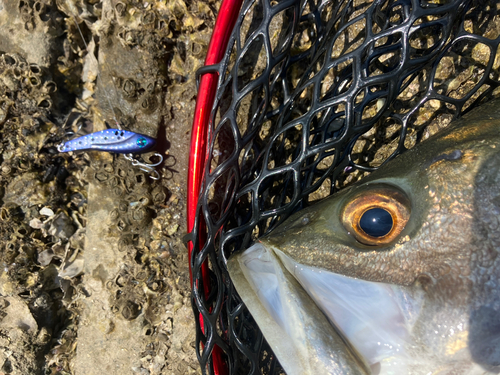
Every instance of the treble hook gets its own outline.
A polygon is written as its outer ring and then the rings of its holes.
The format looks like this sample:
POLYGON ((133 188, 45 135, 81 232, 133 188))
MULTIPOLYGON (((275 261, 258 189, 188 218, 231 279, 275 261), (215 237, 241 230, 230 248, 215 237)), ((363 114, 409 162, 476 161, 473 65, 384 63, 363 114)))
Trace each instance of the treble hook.
POLYGON ((141 170, 149 174, 149 177, 154 180, 159 180, 160 176, 159 172, 154 168, 158 166, 163 162, 163 157, 160 153, 155 153, 154 156, 158 157, 159 161, 155 163, 148 163, 142 162, 132 156, 134 155, 130 153, 124 155, 125 159, 129 160, 133 166, 137 166, 141 170))

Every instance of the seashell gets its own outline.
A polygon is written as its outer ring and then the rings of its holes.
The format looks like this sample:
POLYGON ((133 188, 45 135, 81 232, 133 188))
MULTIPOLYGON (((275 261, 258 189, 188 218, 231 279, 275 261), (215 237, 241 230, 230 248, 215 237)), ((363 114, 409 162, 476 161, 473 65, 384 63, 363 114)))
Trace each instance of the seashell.
POLYGON ((16 245, 16 241, 13 240, 9 241, 5 244, 5 251, 3 255, 4 262, 8 264, 10 264, 14 262, 15 258, 19 255, 19 251, 17 246, 16 245))
POLYGON ((30 76, 28 79, 29 84, 33 87, 36 88, 38 88, 41 84, 41 80, 36 76, 30 76))
POLYGON ((161 293, 164 289, 165 285, 164 284, 161 280, 152 280, 148 282, 147 281, 146 285, 148 289, 152 292, 157 293, 161 293))
POLYGON ((76 231, 76 229, 70 217, 64 212, 60 212, 60 213, 56 215, 52 218, 48 232, 51 235, 59 238, 64 240, 68 240, 76 231))
POLYGON ((143 99, 140 105, 142 110, 146 113, 151 113, 155 111, 158 105, 156 97, 152 95, 149 95, 143 99))
POLYGON ((115 286, 115 284, 113 280, 107 280, 105 284, 106 288, 109 290, 114 290, 115 286))
POLYGON ((15 78, 19 79, 23 78, 23 70, 19 67, 14 67, 12 70, 12 72, 15 78))
POLYGON ((11 175, 13 171, 12 167, 9 165, 2 165, 1 170, 2 175, 7 176, 11 175))
MULTIPOLYGON (((120 186, 116 186, 113 188, 113 192, 115 196, 121 196, 125 194, 125 193, 124 189, 120 186)), ((121 181, 120 182, 121 184, 121 181)))
POLYGON ((29 65, 29 76, 31 77, 40 75, 42 72, 40 67, 39 66, 39 65, 33 63, 29 65))
POLYGON ((132 223, 143 226, 147 224, 151 215, 148 209, 144 207, 140 206, 136 206, 130 210, 128 215, 132 223))
MULTIPOLYGON (((115 283, 118 287, 122 288, 126 286, 130 283, 130 276, 129 274, 125 272, 121 272, 115 279, 115 283)), ((121 295, 122 292, 121 291, 117 291, 116 299, 119 299, 121 295)))
POLYGON ((156 18, 155 12, 153 11, 148 11, 144 13, 143 13, 141 17, 141 20, 144 25, 147 25, 152 24, 155 22, 156 18))
POLYGON ((116 228, 120 231, 126 231, 128 229, 128 225, 127 224, 124 220, 120 219, 120 221, 119 219, 116 225, 116 228))
POLYGON ((127 320, 133 320, 135 319, 141 314, 142 310, 142 305, 139 303, 134 302, 129 300, 125 304, 121 312, 123 317, 127 320))
POLYGON ((43 85, 42 92, 46 93, 47 94, 51 94, 57 91, 57 86, 55 82, 51 81, 45 81, 43 85))
POLYGON ((45 12, 47 8, 45 4, 43 2, 39 1, 38 1, 34 4, 33 8, 36 13, 40 14, 45 12))
POLYGON ((122 89, 125 95, 124 96, 129 99, 133 99, 136 98, 137 94, 137 84, 134 80, 128 79, 124 81, 122 89))
POLYGON ((9 111, 13 103, 13 102, 7 99, 0 99, 0 126, 4 124, 6 121, 8 117, 9 113, 9 111))
POLYGON ((131 248, 133 248, 133 238, 131 235, 127 234, 121 236, 118 242, 118 250, 121 252, 123 252, 130 249, 131 248))
POLYGON ((163 186, 159 186, 154 189, 153 188, 152 197, 154 204, 164 204, 167 198, 167 193, 164 187, 163 186))
POLYGON ((31 232, 31 228, 27 225, 25 223, 21 223, 15 230, 15 236, 21 239, 30 234, 31 232))
MULTIPOLYGON (((142 329, 142 334, 146 336, 150 336, 156 330, 150 324, 146 324, 142 329)), ((148 372, 149 374, 149 371, 148 372)))
POLYGON ((42 222, 41 220, 37 218, 33 218, 29 223, 30 227, 34 228, 35 229, 41 229, 46 227, 46 223, 42 222))
POLYGON ((127 10, 127 6, 126 4, 122 2, 118 2, 115 6, 116 13, 118 17, 124 17, 126 14, 127 10))
MULTIPOLYGON (((117 176, 113 176, 109 181, 109 186, 112 188, 120 187, 119 186, 121 182, 119 177, 117 176)), ((119 190, 118 189, 118 194, 115 195, 119 196, 121 195, 119 190)))
POLYGON ((37 257, 38 263, 42 266, 46 266, 50 264, 55 254, 54 253, 52 249, 48 249, 38 254, 38 259, 37 257))
POLYGON ((53 210, 48 207, 43 207, 39 212, 40 215, 44 215, 50 217, 54 216, 54 214, 53 210))
POLYGON ((95 179, 96 180, 100 182, 104 182, 108 180, 109 179, 109 175, 107 173, 97 172, 94 177, 95 179))
POLYGON ((18 56, 14 54, 4 53, 2 56, 2 62, 7 66, 13 67, 17 66, 19 62, 17 57, 18 56))
POLYGON ((69 262, 65 263, 64 264, 64 268, 61 268, 63 269, 59 271, 59 276, 62 278, 68 278, 70 279, 75 277, 79 275, 83 272, 84 262, 84 260, 82 256, 78 255, 75 259, 69 262))
POLYGON ((115 208, 111 211, 110 211, 108 215, 108 219, 109 223, 113 223, 117 221, 119 219, 120 215, 120 214, 119 210, 115 208))
POLYGON ((21 19, 26 22, 30 20, 32 16, 32 12, 28 4, 27 4, 23 1, 20 2, 19 12, 21 15, 21 19))
POLYGON ((51 108, 53 104, 52 100, 48 97, 44 97, 39 100, 37 106, 40 108, 49 109, 51 108))
POLYGON ((31 169, 31 162, 28 158, 22 157, 17 160, 17 165, 20 171, 27 171, 31 169))
POLYGON ((25 22, 24 26, 25 30, 30 31, 30 32, 35 30, 36 25, 33 18, 31 18, 25 22))
POLYGON ((129 207, 129 203, 127 201, 123 201, 123 200, 118 203, 118 209, 121 213, 125 213, 127 212, 129 207))
POLYGON ((106 171, 108 173, 112 173, 114 172, 114 168, 112 164, 110 163, 104 163, 102 166, 102 170, 106 171))
POLYGON ((21 219, 22 219, 23 215, 21 208, 17 204, 13 203, 5 203, 0 209, 0 221, 6 222, 13 221, 17 221, 21 219))

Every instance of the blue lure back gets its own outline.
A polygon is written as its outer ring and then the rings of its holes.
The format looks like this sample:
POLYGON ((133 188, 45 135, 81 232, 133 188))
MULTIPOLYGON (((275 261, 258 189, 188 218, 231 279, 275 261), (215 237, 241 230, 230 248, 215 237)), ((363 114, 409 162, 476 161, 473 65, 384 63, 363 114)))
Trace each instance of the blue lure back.
POLYGON ((148 151, 155 145, 156 141, 152 138, 145 135, 129 131, 117 129, 107 129, 105 130, 92 133, 67 141, 59 146, 58 151, 63 152, 93 150, 124 154, 135 153, 143 153, 148 151))

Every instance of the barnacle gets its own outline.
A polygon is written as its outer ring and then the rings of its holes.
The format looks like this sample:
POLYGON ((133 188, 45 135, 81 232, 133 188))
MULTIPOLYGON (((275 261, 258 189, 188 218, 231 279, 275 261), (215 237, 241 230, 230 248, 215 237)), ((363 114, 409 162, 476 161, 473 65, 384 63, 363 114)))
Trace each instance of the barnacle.
POLYGON ((116 2, 115 8, 116 12, 119 17, 124 17, 126 13, 127 9, 127 5, 126 4, 122 2, 118 2, 117 4, 116 2))
MULTIPOLYGON (((0 276, 0 292, 24 293, 26 302, 34 305, 44 322, 30 340, 10 342, 8 349, 14 352, 10 364, 0 364, 0 372, 21 372, 16 361, 20 353, 33 353, 33 357, 46 358, 43 371, 35 365, 27 372, 71 372, 75 365, 78 314, 83 307, 80 301, 89 297, 100 299, 97 290, 86 285, 89 279, 100 280, 109 297, 110 310, 115 312, 115 321, 106 322, 103 332, 108 336, 120 331, 120 321, 130 324, 141 323, 138 335, 147 337, 152 354, 169 373, 175 360, 165 358, 171 334, 180 324, 165 323, 174 311, 189 311, 189 301, 179 297, 180 289, 184 294, 189 286, 177 221, 182 219, 176 215, 183 203, 179 180, 151 182, 148 175, 122 158, 106 154, 57 154, 54 147, 70 132, 84 131, 100 129, 116 117, 123 128, 154 135, 162 122, 168 123, 173 113, 165 97, 169 87, 180 99, 170 101, 183 107, 179 124, 186 124, 194 103, 194 75, 183 87, 175 86, 168 70, 169 60, 182 49, 180 62, 187 61, 184 42, 172 38, 182 32, 195 33, 202 51, 206 49, 210 28, 195 30, 183 24, 183 19, 196 20, 182 1, 176 1, 177 6, 121 1, 110 8, 104 3, 71 2, 71 11, 68 3, 51 0, 18 0, 6 3, 5 12, 18 23, 13 29, 8 21, 0 25, 0 78, 0 236, 3 240, 0 256, 4 269, 0 276), (106 257, 111 253, 122 269, 116 283, 114 273, 99 266, 88 278, 80 277, 88 248, 83 239, 91 239, 86 209, 95 214, 96 188, 111 197, 112 208, 106 211, 98 222, 111 246, 99 248, 106 257), (89 46, 87 50, 75 25, 75 17, 89 46), (177 198, 166 202, 175 189, 177 198), (51 309, 50 304, 58 307, 58 316, 51 309), (153 218, 158 218, 156 228, 152 229, 153 218), (158 346, 159 336, 164 342, 158 346)), ((194 352, 183 356, 190 359, 188 363, 182 362, 183 369, 196 366, 194 352)), ((190 326, 181 333, 187 342, 193 341, 194 330, 190 326)), ((178 135, 179 145, 187 144, 185 128, 178 135)), ((79 332, 80 347, 93 348, 79 332)), ((206 19, 213 18, 213 12, 208 8, 206 19)), ((183 74, 194 69, 186 64, 183 74)), ((200 58, 190 60, 192 64, 200 64, 200 58)), ((130 353, 140 353, 147 348, 142 347, 130 353)), ((0 353, 5 349, 0 339, 0 353)))
POLYGON ((135 81, 128 79, 126 80, 125 80, 123 84, 123 88, 122 88, 125 94, 125 97, 131 99, 135 98, 137 93, 136 89, 136 85, 135 81))

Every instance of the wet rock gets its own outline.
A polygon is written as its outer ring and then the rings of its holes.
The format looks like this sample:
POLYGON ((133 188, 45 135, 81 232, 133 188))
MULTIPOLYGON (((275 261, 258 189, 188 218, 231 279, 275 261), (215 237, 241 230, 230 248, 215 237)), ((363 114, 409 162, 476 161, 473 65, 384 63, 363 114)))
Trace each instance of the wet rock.
POLYGON ((5 191, 4 202, 7 203, 13 203, 19 206, 26 206, 28 207, 46 203, 49 193, 48 186, 43 184, 37 179, 37 175, 34 173, 25 173, 14 178, 7 186, 5 191))
POLYGON ((6 297, 2 299, 2 304, 3 308, 1 310, 4 316, 1 322, 2 328, 9 331, 18 329, 32 334, 38 331, 38 327, 37 322, 33 317, 26 303, 18 297, 11 296, 13 297, 6 297))
POLYGON ((198 366, 194 350, 189 350, 189 339, 180 352, 167 358, 173 331, 194 335, 193 325, 176 323, 176 314, 184 311, 189 318, 188 300, 175 296, 189 291, 187 260, 180 258, 176 264, 171 246, 180 247, 180 238, 184 230, 183 217, 175 215, 184 210, 185 174, 178 166, 185 162, 196 88, 194 72, 203 62, 218 4, 207 5, 178 1, 167 3, 108 2, 103 3, 6 0, 0 6, 0 59, 0 153, 0 237, 5 239, 0 252, 0 295, 29 296, 25 303, 41 313, 58 305, 58 315, 51 313, 37 331, 12 329, 13 335, 5 342, 0 334, 0 372, 16 374, 72 373, 77 366, 85 373, 101 372, 122 374, 134 369, 152 374, 193 372, 198 366), (57 154, 56 145, 68 136, 65 131, 96 130, 113 124, 116 116, 125 128, 155 136, 164 125, 159 141, 176 144, 169 158, 179 162, 174 166, 167 164, 160 172, 169 179, 155 182, 120 156, 94 153, 57 154), (87 226, 102 230, 97 238, 108 240, 117 248, 93 242, 95 249, 85 246, 87 226), (108 211, 102 199, 109 191, 115 195, 108 211), (88 183, 101 189, 102 194, 87 194, 88 183), (79 23, 89 48, 85 47, 74 21, 79 23), (170 215, 153 230, 150 222, 170 215), (98 345, 114 340, 115 345, 105 348, 98 345), (87 353, 97 360, 89 364, 87 353), (93 207, 87 217, 87 206, 93 207))

